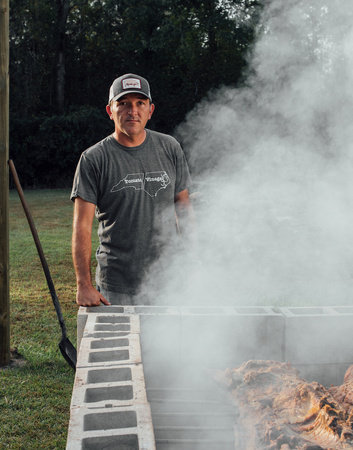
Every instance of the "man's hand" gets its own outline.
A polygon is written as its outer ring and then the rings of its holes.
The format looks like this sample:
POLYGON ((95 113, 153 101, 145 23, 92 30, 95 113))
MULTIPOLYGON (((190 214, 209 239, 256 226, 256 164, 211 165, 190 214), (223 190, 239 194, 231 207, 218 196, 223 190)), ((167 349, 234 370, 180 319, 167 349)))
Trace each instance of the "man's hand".
POLYGON ((76 297, 76 301, 79 306, 83 306, 87 307, 92 306, 100 306, 102 303, 108 306, 110 305, 110 302, 99 292, 91 285, 87 285, 83 286, 78 286, 77 291, 76 297))

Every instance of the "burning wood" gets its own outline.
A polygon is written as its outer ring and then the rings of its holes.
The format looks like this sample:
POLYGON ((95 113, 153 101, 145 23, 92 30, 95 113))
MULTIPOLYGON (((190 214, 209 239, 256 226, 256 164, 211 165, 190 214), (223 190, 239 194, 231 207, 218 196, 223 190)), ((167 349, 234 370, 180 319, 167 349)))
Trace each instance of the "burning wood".
POLYGON ((289 364, 273 361, 250 361, 235 369, 227 369, 222 375, 222 380, 231 392, 231 397, 239 412, 239 417, 235 430, 235 449, 271 449, 290 450, 295 449, 308 450, 353 448, 353 365, 348 369, 342 385, 328 389, 316 382, 307 382, 298 376, 298 371, 289 364))

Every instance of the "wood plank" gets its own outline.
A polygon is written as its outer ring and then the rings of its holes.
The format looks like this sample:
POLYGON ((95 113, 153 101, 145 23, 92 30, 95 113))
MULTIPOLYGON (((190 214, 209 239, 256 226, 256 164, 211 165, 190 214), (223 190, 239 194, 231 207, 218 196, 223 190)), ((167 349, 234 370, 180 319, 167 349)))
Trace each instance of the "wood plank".
POLYGON ((7 162, 9 158, 9 0, 0 0, 0 366, 8 365, 10 361, 10 315, 9 292, 9 237, 8 190, 9 192, 8 166, 7 162))

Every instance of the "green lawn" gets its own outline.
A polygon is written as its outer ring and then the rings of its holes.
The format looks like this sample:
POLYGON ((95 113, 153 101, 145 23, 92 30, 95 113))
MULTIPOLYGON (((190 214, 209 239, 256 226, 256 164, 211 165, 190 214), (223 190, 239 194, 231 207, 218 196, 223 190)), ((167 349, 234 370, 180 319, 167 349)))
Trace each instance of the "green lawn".
MULTIPOLYGON (((24 364, 0 370, 0 448, 23 449, 65 449, 74 372, 63 359, 58 346, 61 336, 60 328, 30 230, 16 191, 11 191, 10 196, 10 262, 11 348, 16 348, 24 360, 24 364)), ((71 256, 72 207, 68 190, 40 190, 24 192, 29 205, 53 279, 62 309, 71 342, 76 346, 76 326, 77 306, 75 302, 75 280, 71 256)))

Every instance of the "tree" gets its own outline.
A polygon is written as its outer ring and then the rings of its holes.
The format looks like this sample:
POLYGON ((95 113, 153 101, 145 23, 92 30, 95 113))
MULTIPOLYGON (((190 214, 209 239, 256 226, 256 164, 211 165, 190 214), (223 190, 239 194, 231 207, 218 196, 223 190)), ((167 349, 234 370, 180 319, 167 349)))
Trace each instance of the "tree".
MULTIPOLYGON (((172 132, 194 106, 212 90, 224 85, 239 85, 247 65, 247 55, 255 36, 255 28, 261 8, 260 2, 251 0, 138 0, 11 0, 10 37, 10 72, 11 78, 10 101, 11 145, 12 151, 26 151, 26 155, 36 154, 43 144, 39 139, 52 140, 43 148, 52 148, 53 133, 43 136, 44 119, 62 114, 70 114, 85 107, 97 108, 97 114, 104 116, 109 86, 115 77, 127 72, 137 72, 151 81, 153 99, 158 107, 149 126, 164 132, 172 132)), ((67 138, 67 142, 72 142, 76 139, 73 133, 87 133, 87 128, 93 126, 81 116, 81 126, 67 138)), ((106 127, 102 127, 100 133, 102 138, 106 127)))
POLYGON ((56 0, 57 12, 56 17, 55 36, 54 40, 56 48, 56 91, 57 107, 59 112, 64 112, 65 104, 65 71, 66 73, 65 64, 66 30, 67 21, 70 9, 70 0, 56 0))

